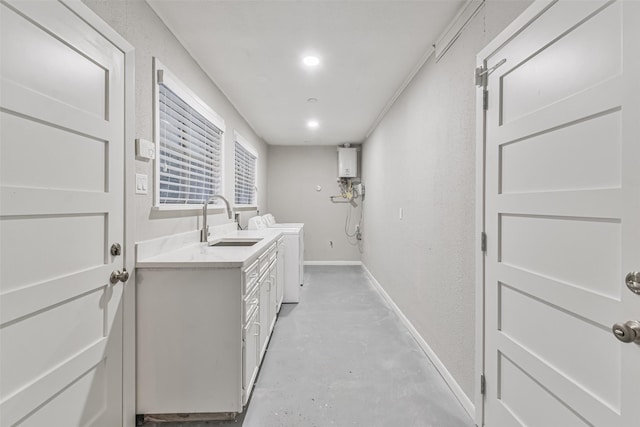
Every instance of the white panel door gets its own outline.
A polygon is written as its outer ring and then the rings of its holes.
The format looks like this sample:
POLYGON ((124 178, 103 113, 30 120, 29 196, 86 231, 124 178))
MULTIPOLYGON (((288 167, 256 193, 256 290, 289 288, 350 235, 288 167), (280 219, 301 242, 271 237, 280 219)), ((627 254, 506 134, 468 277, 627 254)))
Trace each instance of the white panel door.
POLYGON ((506 59, 488 78, 488 109, 486 113, 486 186, 485 224, 488 240, 485 270, 485 370, 486 378, 485 425, 493 427, 570 427, 575 426, 640 427, 640 344, 620 342, 612 332, 612 324, 640 319, 640 296, 626 289, 625 274, 640 270, 640 89, 640 1, 581 1, 537 2, 520 28, 510 28, 506 38, 485 58, 488 69, 506 59))
POLYGON ((124 269, 123 257, 111 255, 110 248, 113 243, 123 244, 124 55, 113 45, 62 3, 51 1, 1 1, 0 6, 1 55, 0 68, 0 265, 0 426, 117 426, 122 424, 122 282, 110 284, 111 271, 124 269))

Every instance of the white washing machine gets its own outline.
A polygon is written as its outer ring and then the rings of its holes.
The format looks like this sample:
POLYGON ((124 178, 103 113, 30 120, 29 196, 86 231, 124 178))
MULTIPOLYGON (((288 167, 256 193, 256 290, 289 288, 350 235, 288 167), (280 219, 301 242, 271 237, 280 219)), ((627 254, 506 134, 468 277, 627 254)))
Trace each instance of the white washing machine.
POLYGON ((300 286, 303 284, 304 274, 303 268, 304 264, 304 223, 274 223, 267 225, 265 218, 257 216, 249 219, 248 225, 248 229, 277 228, 284 234, 284 256, 285 262, 283 303, 299 303, 300 286))

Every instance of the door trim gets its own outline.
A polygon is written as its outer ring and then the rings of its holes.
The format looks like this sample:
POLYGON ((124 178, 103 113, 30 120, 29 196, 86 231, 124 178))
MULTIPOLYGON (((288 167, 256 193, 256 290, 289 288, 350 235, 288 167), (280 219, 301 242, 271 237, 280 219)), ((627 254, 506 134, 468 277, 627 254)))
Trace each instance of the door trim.
POLYGON ((58 0, 64 5, 103 36, 124 54, 125 109, 124 132, 124 205, 124 239, 122 243, 124 264, 130 274, 128 282, 124 285, 122 301, 123 307, 123 332, 122 423, 122 427, 133 427, 135 423, 136 390, 135 377, 135 252, 135 194, 134 190, 135 174, 135 62, 135 47, 128 42, 87 6, 79 0, 58 0))
MULTIPOLYGON (((485 230, 485 119, 483 87, 477 87, 476 92, 476 177, 475 247, 476 254, 475 261, 475 377, 474 381, 475 389, 473 397, 475 408, 474 423, 478 426, 483 426, 484 412, 484 397, 481 391, 480 382, 481 375, 484 375, 484 325, 485 311, 484 300, 485 296, 484 287, 484 269, 486 252, 482 251, 483 243, 482 236, 485 230)), ((479 53, 476 63, 476 67, 485 66, 485 58, 479 53)))
MULTIPOLYGON (((484 396, 481 392, 480 380, 485 371, 485 320, 487 313, 485 313, 485 252, 481 251, 482 243, 482 235, 485 231, 485 166, 486 144, 485 134, 486 124, 486 116, 484 108, 484 87, 478 87, 476 91, 476 203, 475 251, 477 255, 475 259, 475 284, 476 296, 475 307, 476 311, 475 320, 475 371, 476 375, 474 396, 475 410, 474 423, 478 426, 484 426, 484 396)), ((476 67, 486 66, 487 62, 494 54, 531 24, 559 0, 537 0, 529 7, 479 52, 476 58, 476 67)), ((487 236, 487 248, 496 243, 496 236, 487 236)))

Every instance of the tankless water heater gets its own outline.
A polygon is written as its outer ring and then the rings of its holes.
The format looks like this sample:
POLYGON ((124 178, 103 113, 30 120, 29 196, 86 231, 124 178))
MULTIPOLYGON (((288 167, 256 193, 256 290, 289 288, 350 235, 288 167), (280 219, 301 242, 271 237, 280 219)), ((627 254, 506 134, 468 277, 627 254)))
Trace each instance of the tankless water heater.
POLYGON ((350 178, 357 177, 358 170, 357 169, 357 148, 352 148, 338 147, 338 177, 343 178, 350 178))

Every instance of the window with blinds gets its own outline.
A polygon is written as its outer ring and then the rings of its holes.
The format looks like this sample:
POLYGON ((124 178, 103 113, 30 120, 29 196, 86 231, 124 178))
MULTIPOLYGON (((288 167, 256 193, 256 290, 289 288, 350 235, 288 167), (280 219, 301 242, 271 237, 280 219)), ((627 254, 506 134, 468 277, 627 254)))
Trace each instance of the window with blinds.
POLYGON ((165 82, 158 82, 158 140, 159 148, 158 193, 160 205, 178 205, 203 204, 212 194, 222 194, 222 130, 168 86, 165 82))
POLYGON ((256 205, 255 197, 257 156, 250 151, 241 143, 236 140, 235 143, 235 205, 256 205))

